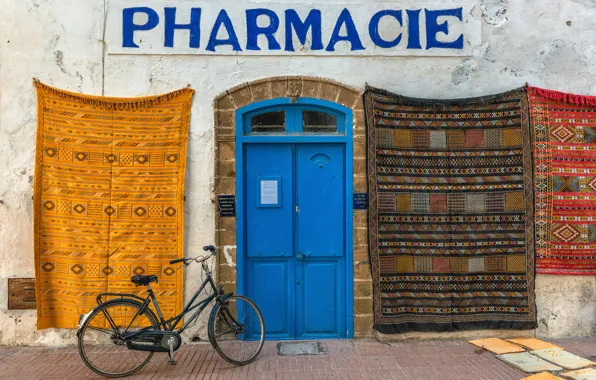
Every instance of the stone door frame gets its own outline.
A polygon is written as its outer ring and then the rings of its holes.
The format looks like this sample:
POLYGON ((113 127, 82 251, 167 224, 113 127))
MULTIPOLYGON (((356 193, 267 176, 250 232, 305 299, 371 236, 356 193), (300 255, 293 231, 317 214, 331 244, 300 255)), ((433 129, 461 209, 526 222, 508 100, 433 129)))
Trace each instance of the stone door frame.
MULTIPOLYGON (((292 98, 307 97, 335 102, 351 109, 353 113, 353 189, 354 193, 362 193, 367 191, 366 165, 366 130, 362 97, 362 90, 339 83, 330 79, 300 76, 288 76, 267 78, 248 82, 232 88, 217 96, 214 100, 215 159, 214 172, 214 202, 219 194, 236 194, 236 131, 235 118, 237 109, 255 102, 277 98, 292 98)), ((367 210, 353 210, 353 236, 354 290, 354 337, 368 337, 373 335, 372 284, 367 239, 367 210)), ((236 217, 219 217, 215 201, 216 243, 219 248, 218 262, 216 272, 218 281, 229 291, 236 291, 236 217)))

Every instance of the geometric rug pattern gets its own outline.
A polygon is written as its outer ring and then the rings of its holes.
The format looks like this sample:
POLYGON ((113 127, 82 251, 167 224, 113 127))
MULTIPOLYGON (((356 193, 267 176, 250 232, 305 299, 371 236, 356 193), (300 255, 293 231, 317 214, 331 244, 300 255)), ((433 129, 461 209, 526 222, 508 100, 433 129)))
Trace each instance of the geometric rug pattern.
POLYGON ((129 279, 134 275, 157 275, 160 282, 152 285, 159 298, 162 311, 166 319, 180 312, 182 304, 183 273, 170 266, 169 261, 183 256, 184 235, 183 202, 190 106, 194 91, 188 88, 158 96, 128 99, 87 96, 59 90, 37 82, 38 120, 34 196, 35 263, 38 328, 75 328, 81 315, 95 308, 97 295, 104 292, 121 292, 145 295, 146 287, 135 287, 129 279))
MULTIPOLYGON (((519 89, 493 96, 456 100, 412 99, 368 86, 364 96, 368 131, 369 239, 373 286, 374 328, 382 333, 402 333, 410 331, 449 331, 483 329, 531 329, 536 327, 534 292, 534 229, 531 148, 526 89, 519 89)), ((569 229, 562 229, 560 235, 571 239, 575 233, 569 229)))
POLYGON ((536 237, 536 272, 546 274, 596 275, 596 97, 582 96, 570 94, 533 87, 528 87, 528 94, 530 105, 530 119, 534 136, 534 162, 536 237))

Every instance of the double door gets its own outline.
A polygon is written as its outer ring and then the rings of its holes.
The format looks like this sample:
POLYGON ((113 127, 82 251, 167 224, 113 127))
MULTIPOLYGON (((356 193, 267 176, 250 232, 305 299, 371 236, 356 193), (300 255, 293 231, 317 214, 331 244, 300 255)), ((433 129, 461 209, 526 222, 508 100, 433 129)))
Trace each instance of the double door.
POLYGON ((338 338, 346 336, 345 261, 345 146, 341 144, 244 144, 244 243, 243 251, 244 259, 244 292, 257 303, 264 316, 268 339, 293 339, 338 338))

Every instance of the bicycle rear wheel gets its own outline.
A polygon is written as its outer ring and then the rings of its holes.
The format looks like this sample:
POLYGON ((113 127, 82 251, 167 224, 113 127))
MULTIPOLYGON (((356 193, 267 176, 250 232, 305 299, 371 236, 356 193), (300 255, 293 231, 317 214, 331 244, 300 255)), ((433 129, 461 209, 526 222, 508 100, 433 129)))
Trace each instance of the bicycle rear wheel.
POLYGON ((78 333, 78 349, 84 363, 93 371, 105 377, 121 377, 128 376, 139 370, 148 363, 153 355, 153 352, 129 350, 122 336, 156 324, 157 319, 152 311, 147 309, 139 316, 138 311, 143 307, 138 301, 122 299, 107 302, 93 311, 83 324, 78 333))
POLYGON ((265 338, 265 326, 263 318, 258 308, 251 300, 246 297, 238 295, 233 295, 223 301, 218 300, 211 313, 208 328, 208 334, 210 342, 223 359, 232 364, 237 365, 244 365, 254 361, 259 354, 263 346, 265 338))

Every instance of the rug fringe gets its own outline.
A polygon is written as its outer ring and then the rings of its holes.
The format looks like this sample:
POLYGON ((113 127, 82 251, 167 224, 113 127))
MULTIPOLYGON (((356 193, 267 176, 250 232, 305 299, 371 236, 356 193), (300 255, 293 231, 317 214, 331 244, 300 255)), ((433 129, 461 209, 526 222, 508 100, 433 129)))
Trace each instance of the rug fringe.
POLYGON ((371 93, 395 99, 398 103, 412 106, 429 107, 434 107, 441 108, 441 107, 458 106, 483 105, 501 101, 505 96, 517 96, 515 95, 526 93, 526 86, 516 88, 505 92, 482 96, 465 98, 443 99, 421 98, 417 98, 405 96, 382 89, 371 86, 367 84, 364 95, 371 93))
POLYGON ((541 96, 555 101, 568 103, 577 105, 588 106, 596 106, 596 96, 579 95, 552 90, 545 89, 531 86, 532 87, 528 87, 528 93, 541 96))
POLYGON ((120 109, 118 110, 134 109, 158 105, 159 103, 170 100, 183 94, 188 94, 192 96, 195 92, 188 84, 187 87, 164 94, 144 97, 130 98, 111 97, 87 95, 63 90, 45 84, 33 77, 33 82, 36 88, 41 89, 60 97, 93 105, 106 109, 120 109))
MULTIPOLYGON (((123 259, 114 254, 128 249, 133 242, 121 241, 117 247, 109 244, 109 230, 116 220, 108 216, 106 205, 132 210, 137 195, 146 198, 149 193, 161 194, 158 202, 149 206, 141 205, 143 215, 133 213, 132 217, 152 218, 147 214, 152 212, 158 217, 168 215, 169 241, 153 241, 151 249, 161 251, 164 245, 177 258, 184 256, 184 189, 187 160, 188 140, 193 90, 189 87, 161 95, 135 98, 116 98, 83 95, 54 88, 34 79, 37 95, 37 124, 34 190, 34 250, 37 309, 37 328, 75 328, 80 316, 77 310, 91 310, 95 299, 79 296, 75 289, 60 297, 50 296, 74 285, 57 280, 65 273, 47 272, 41 267, 49 259, 55 265, 55 259, 67 268, 79 262, 71 246, 66 254, 53 252, 44 255, 46 244, 60 244, 61 237, 45 233, 56 226, 51 212, 41 202, 51 201, 53 211, 56 204, 66 204, 68 216, 83 226, 91 214, 70 212, 69 206, 76 201, 85 209, 93 202, 91 193, 85 191, 85 181, 92 176, 97 181, 108 184, 107 203, 100 203, 98 213, 103 216, 103 227, 98 227, 94 239, 101 255, 90 260, 100 269, 104 263, 112 269, 123 259), (113 180, 119 173, 127 173, 130 178, 120 202, 115 203, 113 180), (82 175, 68 176, 66 185, 71 191, 66 196, 54 190, 62 185, 47 180, 73 171, 82 175), (59 124, 70 128, 54 128, 53 117, 60 116, 59 124), (125 166, 119 165, 126 155, 129 163, 125 166), (104 160, 111 155, 118 161, 104 160), (165 172, 163 165, 167 165, 167 176, 160 174, 165 172), (154 187, 141 186, 150 182, 154 187), (158 103, 159 110, 150 107, 158 103), (167 208, 172 208, 172 214, 167 214, 167 208), (76 108, 81 112, 72 112, 76 108)), ((176 271, 169 274, 164 271, 163 275, 168 277, 163 286, 172 297, 166 301, 167 318, 182 311, 183 305, 184 273, 176 271)), ((167 261, 162 255, 144 256, 140 255, 135 262, 144 271, 158 268, 156 273, 162 281, 161 268, 167 261)), ((143 231, 144 226, 157 223, 159 219, 145 219, 137 224, 125 214, 118 214, 118 222, 126 223, 127 235, 132 236, 143 231)), ((105 288, 108 277, 95 276, 89 284, 95 290, 105 288)), ((122 290, 134 285, 125 279, 117 287, 122 290)), ((83 230, 74 229, 73 235, 83 230)))

